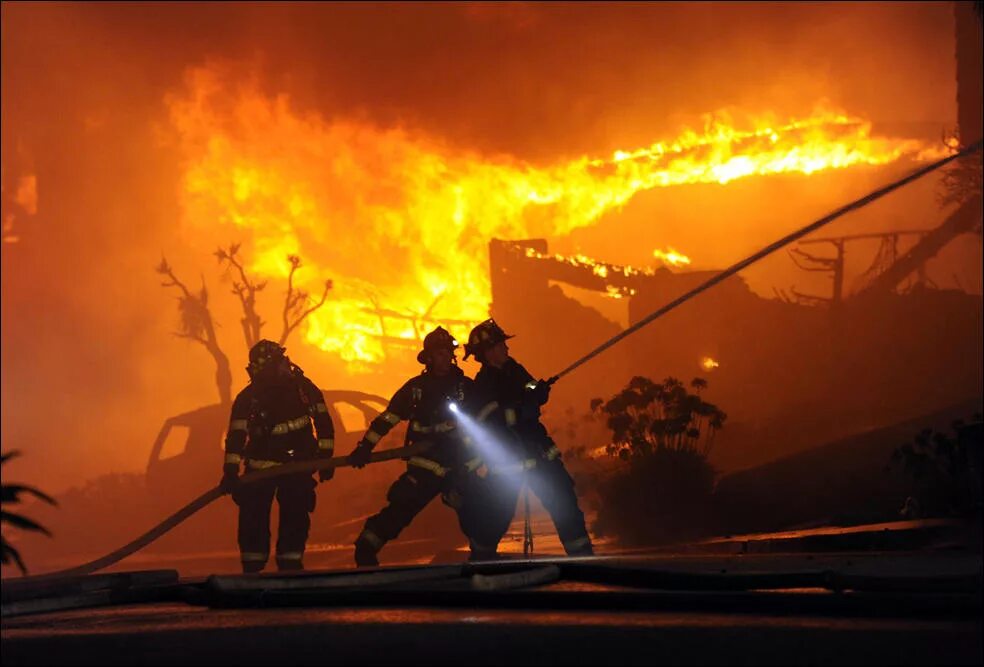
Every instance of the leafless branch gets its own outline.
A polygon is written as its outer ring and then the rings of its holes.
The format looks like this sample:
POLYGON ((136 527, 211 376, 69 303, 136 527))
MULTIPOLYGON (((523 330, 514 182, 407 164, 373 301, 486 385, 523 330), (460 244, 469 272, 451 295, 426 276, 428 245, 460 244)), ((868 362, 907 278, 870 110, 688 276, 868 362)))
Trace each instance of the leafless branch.
POLYGON ((795 288, 791 288, 790 291, 796 300, 796 302, 802 305, 809 305, 813 306, 824 305, 829 305, 833 300, 830 298, 798 292, 795 288))
POLYGON ((789 256, 797 267, 803 270, 811 272, 823 272, 830 271, 837 262, 836 258, 819 257, 808 253, 797 248, 794 248, 788 251, 789 256), (813 262, 818 265, 813 267, 802 264, 796 257, 797 255, 803 258, 804 261, 813 262))
POLYGON ((291 266, 288 276, 288 288, 282 313, 283 329, 279 342, 280 345, 284 345, 292 332, 298 327, 303 320, 323 306, 326 301, 328 293, 334 285, 330 279, 325 281, 321 299, 305 310, 304 305, 308 301, 309 293, 294 287, 293 282, 295 272, 301 265, 301 259, 295 255, 289 255, 287 259, 291 266))
POLYGON ((220 264, 226 262, 239 273, 239 281, 233 281, 232 293, 239 298, 243 311, 244 317, 240 320, 247 348, 252 348, 259 340, 262 327, 265 323, 256 312, 256 293, 260 291, 266 286, 266 282, 256 282, 250 279, 246 272, 243 264, 237 255, 241 244, 235 243, 230 245, 228 249, 219 248, 213 253, 217 258, 220 264))
POLYGON ((178 298, 178 306, 180 317, 180 331, 174 332, 175 336, 195 341, 203 345, 214 359, 216 366, 216 374, 215 379, 222 403, 231 403, 231 372, 228 359, 218 344, 214 322, 208 306, 208 293, 203 276, 201 289, 197 295, 192 293, 188 288, 176 275, 166 259, 162 257, 162 261, 156 268, 156 272, 167 277, 169 281, 161 283, 163 287, 176 287, 181 293, 178 298))
POLYGON ((162 256, 161 262, 156 268, 156 272, 166 276, 170 279, 170 282, 160 283, 164 287, 177 286, 183 293, 184 297, 189 299, 193 298, 186 286, 176 277, 166 258, 162 256))
POLYGON ((785 303, 793 303, 793 301, 785 291, 780 288, 773 287, 773 292, 777 298, 781 301, 785 303))

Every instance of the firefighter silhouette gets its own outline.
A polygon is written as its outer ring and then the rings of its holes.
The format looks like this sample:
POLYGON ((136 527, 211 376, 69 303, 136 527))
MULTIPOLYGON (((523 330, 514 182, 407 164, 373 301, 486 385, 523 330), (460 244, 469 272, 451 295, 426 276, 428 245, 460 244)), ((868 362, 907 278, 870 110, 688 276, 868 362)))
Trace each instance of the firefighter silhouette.
POLYGON ((474 540, 477 504, 472 500, 478 479, 473 473, 483 463, 458 427, 451 405, 464 405, 470 395, 472 382, 457 366, 455 356, 458 343, 444 327, 438 327, 425 337, 417 361, 425 365, 425 371, 405 383, 393 396, 386 410, 372 422, 350 457, 355 468, 364 466, 377 442, 403 419, 409 421, 405 444, 425 446, 423 454, 408 459, 406 471, 393 483, 387 494, 388 504, 378 513, 368 519, 355 543, 355 559, 358 566, 378 566, 377 554, 387 542, 395 538, 436 496, 456 511, 461 529, 470 540, 473 556, 483 549, 474 540))
POLYGON ((475 400, 480 407, 476 415, 486 426, 513 435, 497 438, 504 450, 498 460, 487 462, 490 491, 482 494, 487 506, 477 538, 494 551, 512 521, 520 492, 527 483, 550 515, 567 555, 591 555, 593 549, 575 493, 573 480, 560 459, 560 452, 540 420, 540 409, 549 399, 550 382, 543 380, 536 381, 526 369, 509 355, 507 340, 511 338, 491 319, 475 326, 465 347, 465 360, 473 354, 482 365, 474 381, 475 400))
MULTIPOLYGON (((245 485, 237 484, 241 464, 249 471, 265 469, 291 462, 333 456, 334 427, 322 393, 285 354, 285 348, 269 340, 261 340, 250 350, 248 370, 251 382, 234 399, 225 445, 225 459, 222 484, 239 507, 238 536, 243 572, 260 572, 268 561, 270 549, 270 514, 275 496, 279 506, 279 532, 276 547, 276 562, 279 570, 303 570, 303 557, 310 526, 310 514, 316 506, 315 480, 309 472, 285 475, 245 485)), ((327 481, 333 474, 333 470, 318 471, 320 480, 327 481)))

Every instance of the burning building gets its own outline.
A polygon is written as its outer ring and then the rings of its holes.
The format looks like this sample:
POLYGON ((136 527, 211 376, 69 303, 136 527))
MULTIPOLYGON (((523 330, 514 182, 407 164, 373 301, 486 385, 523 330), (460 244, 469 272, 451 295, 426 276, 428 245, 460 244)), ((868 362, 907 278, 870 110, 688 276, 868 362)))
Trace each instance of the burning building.
MULTIPOLYGON (((413 351, 425 331, 441 323, 463 340, 471 326, 492 314, 516 337, 516 352, 537 375, 549 375, 689 286, 797 223, 951 150, 939 138, 956 117, 952 7, 929 4, 825 6, 619 5, 592 15, 573 5, 534 5, 510 12, 483 5, 107 5, 3 3, 3 429, 5 445, 36 453, 23 461, 54 492, 110 471, 143 472, 155 435, 170 414, 195 423, 198 407, 216 403, 210 360, 199 349, 169 335, 178 313, 152 270, 163 252, 183 276, 203 274, 236 387, 245 383, 238 306, 210 253, 240 240, 250 273, 269 285, 258 306, 262 318, 277 323, 292 255, 306 258, 294 285, 316 295, 328 279, 335 289, 289 341, 290 355, 328 391, 348 390, 386 397, 417 367, 413 351)), ((930 375, 950 363, 961 369, 953 381, 933 385, 937 403, 973 387, 981 362, 965 345, 979 330, 979 306, 905 315, 918 296, 898 302, 892 325, 869 326, 862 345, 853 319, 839 320, 830 312, 769 297, 798 270, 773 264, 723 284, 559 384, 554 397, 580 410, 631 374, 709 374, 730 419, 728 433, 747 434, 740 463, 776 455, 811 428, 819 439, 845 369, 879 363, 851 410, 866 412, 880 395, 898 411, 920 409, 914 384, 896 395, 897 374, 930 375), (909 334, 934 351, 925 363, 909 343, 886 346, 886 334, 909 334), (774 416, 815 415, 814 422, 764 428, 774 416)), ((936 226, 932 184, 901 192, 893 204, 851 220, 863 232, 936 226)), ((943 287, 979 273, 976 243, 928 272, 943 287)), ((354 434, 365 415, 339 409, 339 417, 354 434)), ((926 299, 964 304, 962 296, 947 291, 926 299)), ((154 454, 167 459, 167 441, 154 454)))

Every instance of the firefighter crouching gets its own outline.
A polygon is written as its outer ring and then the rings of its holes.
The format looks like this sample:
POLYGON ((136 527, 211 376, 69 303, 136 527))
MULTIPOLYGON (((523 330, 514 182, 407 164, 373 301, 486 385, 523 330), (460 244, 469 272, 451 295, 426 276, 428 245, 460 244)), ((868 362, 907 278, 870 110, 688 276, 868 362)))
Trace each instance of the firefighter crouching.
MULTIPOLYGON (((222 484, 239 507, 238 536, 243 572, 261 572, 270 556, 270 513, 275 495, 279 506, 279 532, 276 547, 276 562, 279 570, 303 570, 303 557, 310 526, 310 513, 316 508, 315 482, 310 472, 291 474, 243 485, 237 484, 241 463, 247 472, 265 469, 291 462, 332 457, 334 442, 334 428, 322 393, 285 354, 285 348, 269 340, 261 340, 250 350, 248 371, 251 381, 234 399, 225 446, 225 460, 222 484), (312 419, 317 435, 312 431, 312 419)), ((331 479, 334 470, 319 470, 320 481, 331 479)))
POLYGON ((509 456, 494 462, 488 461, 489 480, 494 491, 483 495, 489 504, 479 539, 495 548, 508 529, 514 515, 519 494, 526 482, 550 515, 567 555, 592 555, 593 549, 575 493, 573 480, 560 459, 560 452, 540 420, 540 407, 548 401, 550 384, 545 380, 536 381, 526 369, 509 355, 507 341, 510 337, 491 319, 476 326, 470 333, 465 356, 473 355, 483 365, 473 381, 479 407, 476 418, 491 425, 496 424, 514 434, 512 439, 502 439, 505 447, 512 450, 509 456))
MULTIPOLYGON (((377 514, 369 518, 355 543, 356 566, 378 566, 377 554, 385 544, 396 537, 439 494, 444 503, 456 510, 462 532, 471 539, 475 531, 475 503, 471 502, 470 486, 478 481, 473 472, 483 463, 471 450, 457 426, 450 404, 463 405, 470 394, 472 381, 456 366, 455 353, 458 344, 447 330, 438 327, 426 336, 417 360, 426 366, 424 371, 404 384, 394 395, 385 411, 376 418, 349 457, 355 468, 364 466, 377 442, 403 419, 409 421, 406 445, 424 445, 424 453, 408 459, 406 471, 393 483, 387 494, 388 504, 377 514)), ((473 553, 481 552, 481 546, 470 540, 473 553)))

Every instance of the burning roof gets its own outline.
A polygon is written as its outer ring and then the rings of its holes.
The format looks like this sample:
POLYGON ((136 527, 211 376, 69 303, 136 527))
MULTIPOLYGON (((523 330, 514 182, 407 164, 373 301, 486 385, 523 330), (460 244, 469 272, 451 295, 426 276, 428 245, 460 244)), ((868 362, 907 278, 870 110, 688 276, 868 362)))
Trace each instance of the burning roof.
MULTIPOLYGON (((860 165, 882 165, 902 159, 921 161, 939 157, 946 148, 918 140, 873 136, 871 123, 843 111, 820 107, 809 117, 782 120, 769 115, 741 120, 722 112, 705 116, 701 129, 689 129, 674 138, 616 152, 608 157, 582 157, 539 166, 508 156, 488 156, 452 147, 432 137, 402 129, 298 112, 285 95, 270 96, 247 84, 233 88, 216 68, 192 69, 183 88, 169 96, 170 121, 183 155, 182 222, 193 233, 226 228, 251 238, 254 260, 250 269, 265 278, 286 278, 286 255, 302 254, 314 260, 295 276, 301 285, 335 279, 335 297, 311 318, 304 337, 309 344, 339 355, 354 367, 383 360, 385 339, 419 339, 422 325, 432 321, 476 322, 486 318, 490 295, 486 249, 487 239, 561 235, 592 224, 645 190, 694 183, 726 183, 751 176, 784 173, 808 174, 860 165), (387 310, 400 313, 387 327, 378 313, 387 310)), ((622 271, 624 275, 612 296, 630 293, 634 269, 594 264, 600 278, 622 271)), ((664 263, 682 262, 682 256, 663 255, 664 263)))

